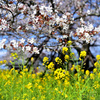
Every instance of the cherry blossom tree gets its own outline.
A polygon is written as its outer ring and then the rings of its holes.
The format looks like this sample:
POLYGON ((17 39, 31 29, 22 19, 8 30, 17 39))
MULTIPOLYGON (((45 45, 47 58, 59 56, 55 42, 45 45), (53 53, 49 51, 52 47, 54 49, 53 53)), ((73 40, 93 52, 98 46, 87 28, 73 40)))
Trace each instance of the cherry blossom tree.
MULTIPOLYGON (((0 36, 5 39, 3 39, 0 43, 0 49, 4 48, 4 49, 16 51, 21 52, 27 52, 31 53, 31 55, 26 63, 27 66, 31 59, 31 57, 34 57, 34 64, 44 49, 51 53, 50 56, 51 60, 50 61, 54 60, 53 58, 57 55, 63 60, 64 57, 62 53, 62 47, 66 46, 67 47, 69 48, 68 43, 69 40, 72 41, 71 47, 73 48, 79 53, 84 50, 88 53, 87 54, 86 58, 84 59, 84 63, 86 63, 85 67, 85 71, 89 66, 89 62, 93 63, 92 64, 91 68, 95 68, 94 67, 95 58, 90 49, 90 47, 97 46, 96 44, 97 38, 93 37, 96 35, 100 32, 99 19, 98 22, 92 17, 99 17, 100 15, 100 5, 99 7, 100 1, 98 0, 48 0, 41 0, 41 2, 40 2, 36 0, 0 0, 0 36)), ((69 65, 71 68, 73 61, 72 62, 71 60, 69 65)))

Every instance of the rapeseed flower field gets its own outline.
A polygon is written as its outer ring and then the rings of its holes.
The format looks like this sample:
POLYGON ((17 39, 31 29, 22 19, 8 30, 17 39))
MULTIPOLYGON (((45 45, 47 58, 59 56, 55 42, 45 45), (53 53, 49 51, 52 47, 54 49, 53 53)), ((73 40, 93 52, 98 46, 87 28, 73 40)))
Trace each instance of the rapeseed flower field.
MULTIPOLYGON (((44 65, 46 69, 46 73, 43 75, 43 71, 35 73, 34 72, 32 68, 31 69, 29 72, 27 66, 24 65, 22 71, 18 72, 14 67, 10 70, 9 69, 5 70, 0 69, 0 100, 99 100, 100 96, 100 55, 97 55, 96 58, 97 60, 95 64, 95 68, 94 68, 92 73, 88 70, 84 71, 84 69, 82 69, 82 66, 78 64, 73 64, 70 70, 67 69, 67 64, 70 59, 70 57, 75 57, 73 53, 71 51, 70 56, 67 54, 66 53, 68 52, 68 48, 66 47, 65 46, 62 50, 62 52, 65 56, 64 57, 66 63, 64 64, 63 64, 61 59, 58 57, 55 58, 55 62, 59 65, 59 64, 65 67, 55 69, 54 67, 55 63, 53 62, 49 62, 49 58, 48 57, 44 57, 43 62, 43 67, 44 65), (74 73, 74 70, 78 71, 76 72, 78 73, 74 73)), ((85 58, 86 54, 86 52, 85 51, 81 51, 79 59, 81 60, 85 58)), ((14 59, 18 58, 18 55, 16 53, 12 53, 11 55, 14 59)), ((7 63, 7 62, 5 59, 4 61, 0 61, 0 64, 7 63)), ((30 60, 33 61, 34 57, 30 60)), ((37 69, 38 70, 39 70, 38 66, 37 69)))

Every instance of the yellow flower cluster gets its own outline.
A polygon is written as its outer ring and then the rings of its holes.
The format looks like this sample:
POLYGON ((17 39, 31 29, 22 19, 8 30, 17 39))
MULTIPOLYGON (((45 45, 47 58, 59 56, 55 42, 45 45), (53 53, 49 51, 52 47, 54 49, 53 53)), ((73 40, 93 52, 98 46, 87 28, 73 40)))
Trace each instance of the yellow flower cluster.
POLYGON ((32 87, 32 83, 29 82, 25 87, 29 89, 33 88, 32 87))
POLYGON ((81 51, 80 55, 81 59, 82 57, 85 58, 87 53, 85 52, 87 51, 81 51))
POLYGON ((94 74, 92 73, 90 73, 90 79, 94 79, 94 74))
POLYGON ((68 41, 68 45, 69 47, 72 43, 72 41, 68 41))
POLYGON ((18 57, 17 53, 11 53, 11 57, 13 57, 13 59, 17 59, 18 57))
POLYGON ((84 70, 81 70, 81 66, 79 65, 78 65, 76 67, 75 65, 75 69, 79 72, 84 70))
POLYGON ((69 55, 65 55, 65 57, 64 57, 66 62, 68 62, 69 58, 69 55))
POLYGON ((35 61, 34 60, 33 56, 32 58, 31 56, 31 62, 35 61))
POLYGON ((74 71, 75 65, 72 65, 71 70, 72 71, 74 71))
POLYGON ((47 66, 48 68, 49 69, 54 70, 54 63, 53 62, 49 62, 51 63, 47 66))
POLYGON ((99 62, 95 62, 94 65, 95 67, 99 67, 100 66, 99 62))
POLYGON ((0 60, 0 64, 6 64, 8 62, 5 60, 1 61, 0 60))
POLYGON ((88 71, 90 70, 86 70, 85 74, 88 76, 90 72, 88 71))
POLYGON ((54 75, 57 77, 54 79, 64 79, 66 75, 66 71, 61 68, 59 68, 55 70, 54 75))
POLYGON ((44 57, 43 60, 43 65, 45 65, 49 64, 49 58, 48 57, 44 57))
POLYGON ((67 53, 68 49, 67 47, 63 47, 62 49, 62 53, 65 55, 67 53))
POLYGON ((93 71, 93 73, 96 73, 97 72, 97 68, 94 68, 93 71))
POLYGON ((100 86, 98 81, 95 81, 93 85, 93 86, 95 89, 100 88, 100 86))
POLYGON ((55 60, 56 63, 57 61, 57 64, 62 64, 62 60, 58 57, 56 57, 55 60))
POLYGON ((100 55, 97 55, 96 57, 97 61, 100 61, 100 55))

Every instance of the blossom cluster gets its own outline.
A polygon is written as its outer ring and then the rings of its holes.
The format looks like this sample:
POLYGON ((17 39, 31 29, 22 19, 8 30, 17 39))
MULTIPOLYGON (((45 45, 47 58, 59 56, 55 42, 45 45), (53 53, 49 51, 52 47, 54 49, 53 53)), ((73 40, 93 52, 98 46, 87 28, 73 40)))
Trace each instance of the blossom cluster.
POLYGON ((68 51, 68 48, 67 47, 63 47, 62 49, 62 53, 65 55, 68 51))
POLYGON ((25 39, 22 38, 22 39, 19 40, 21 41, 11 40, 10 43, 7 44, 6 41, 6 39, 2 39, 0 42, 0 49, 4 49, 2 48, 6 49, 10 50, 8 49, 13 50, 21 51, 22 49, 23 52, 27 52, 39 54, 39 52, 38 48, 33 45, 34 41, 33 37, 32 39, 28 39, 27 42, 29 43, 25 45, 24 41, 25 43, 25 39))
POLYGON ((9 28, 9 25, 8 25, 6 20, 4 19, 0 19, 0 31, 4 30, 9 28))
POLYGON ((47 67, 48 69, 53 70, 54 70, 54 64, 55 63, 51 62, 50 63, 47 67))
POLYGON ((58 57, 57 58, 56 56, 55 61, 57 64, 62 64, 62 60, 58 57))
POLYGON ((55 77, 56 75, 56 79, 64 79, 66 75, 66 71, 61 68, 56 69, 54 72, 55 77))
POLYGON ((65 55, 64 60, 65 58, 65 60, 67 63, 69 59, 69 55, 65 55))
POLYGON ((13 57, 13 59, 19 58, 18 57, 17 53, 11 53, 11 57, 13 57))
POLYGON ((85 52, 87 51, 81 51, 80 56, 81 58, 85 58, 87 53, 85 52))
POLYGON ((95 27, 91 24, 88 22, 88 24, 85 24, 85 23, 82 18, 80 19, 81 27, 79 27, 76 29, 76 33, 73 35, 78 37, 80 41, 86 41, 86 43, 89 43, 93 41, 93 36, 100 32, 100 26, 96 27, 95 27))
POLYGON ((43 65, 48 65, 49 63, 49 58, 48 57, 44 57, 43 60, 43 65))

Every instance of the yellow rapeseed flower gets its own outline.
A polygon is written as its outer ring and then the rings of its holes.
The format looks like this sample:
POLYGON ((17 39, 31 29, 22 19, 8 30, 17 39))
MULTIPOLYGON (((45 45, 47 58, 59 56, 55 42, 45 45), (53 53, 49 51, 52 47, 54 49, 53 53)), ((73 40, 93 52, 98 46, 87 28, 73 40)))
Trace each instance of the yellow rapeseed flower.
POLYGON ((99 67, 100 65, 98 62, 95 62, 94 65, 95 67, 99 67))
POLYGON ((100 55, 97 55, 96 58, 99 62, 100 59, 100 55))
POLYGON ((29 82, 25 87, 29 89, 32 88, 32 83, 29 82))
POLYGON ((69 47, 72 43, 72 41, 68 41, 68 45, 69 47))
POLYGON ((65 94, 65 98, 68 98, 68 96, 69 95, 65 94))
POLYGON ((58 91, 58 88, 55 88, 55 91, 58 91))
POLYGON ((27 66, 23 66, 24 70, 26 67, 27 66))
POLYGON ((55 76, 57 77, 54 79, 64 79, 66 76, 66 71, 61 68, 59 68, 55 70, 54 75, 55 76))
POLYGON ((72 72, 74 69, 75 65, 72 65, 71 70, 72 72))
POLYGON ((32 100, 36 100, 36 98, 34 97, 32 97, 32 100))
POLYGON ((17 53, 11 53, 11 56, 9 56, 14 58, 12 59, 17 59, 18 57, 17 53))
POLYGON ((43 60, 43 65, 45 65, 49 64, 49 58, 48 57, 44 57, 43 60))
POLYGON ((69 59, 69 55, 65 55, 65 58, 64 56, 66 63, 69 59))
POLYGON ((27 68, 22 70, 25 72, 28 72, 28 69, 27 68))
POLYGON ((95 97, 91 96, 90 95, 90 100, 96 100, 95 97))
POLYGON ((90 72, 88 71, 90 70, 86 70, 85 74, 88 76, 90 72))
POLYGON ((57 64, 62 64, 62 60, 58 57, 56 57, 55 60, 56 63, 57 61, 57 64))
POLYGON ((84 69, 81 70, 82 74, 84 73, 84 69))
POLYGON ((33 56, 32 58, 31 56, 31 62, 35 61, 34 60, 33 56))
POLYGON ((90 79, 94 79, 94 74, 92 73, 90 73, 90 79))
POLYGON ((93 73, 96 73, 97 72, 97 68, 94 68, 93 71, 93 73))
POLYGON ((67 47, 63 47, 62 49, 62 53, 65 55, 67 53, 68 49, 67 47))
POLYGON ((0 64, 3 64, 3 61, 0 61, 0 64))
POLYGON ((54 69, 54 63, 53 62, 49 62, 51 63, 47 66, 48 68, 49 69, 54 69))
POLYGON ((98 74, 98 78, 100 78, 100 71, 98 74))
POLYGON ((8 62, 5 60, 3 60, 3 63, 6 64, 8 62))
POLYGON ((81 51, 80 55, 81 59, 82 57, 85 58, 87 53, 85 52, 87 51, 81 51))
POLYGON ((39 84, 38 89, 42 90, 40 89, 42 89, 44 88, 40 85, 39 84))

